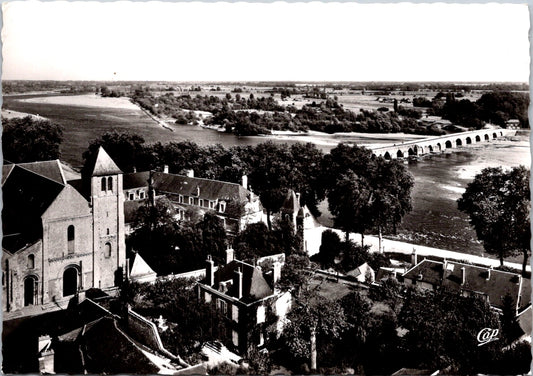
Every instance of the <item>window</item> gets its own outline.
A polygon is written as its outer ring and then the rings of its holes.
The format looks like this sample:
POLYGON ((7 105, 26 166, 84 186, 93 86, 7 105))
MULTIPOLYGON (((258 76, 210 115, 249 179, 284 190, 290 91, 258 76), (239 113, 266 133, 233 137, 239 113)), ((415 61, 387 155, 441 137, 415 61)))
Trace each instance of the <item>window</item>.
POLYGON ((203 204, 202 205, 203 207, 208 208, 210 206, 210 202, 207 200, 203 200, 203 204))
POLYGON ((145 192, 141 190, 139 193, 139 197, 140 199, 144 199, 145 197, 145 192))
POLYGON ((189 197, 189 201, 188 199, 190 205, 193 205, 194 203, 194 198, 193 197, 189 197))
POLYGON ((133 193, 129 193, 129 200, 134 200, 135 198, 135 194, 133 193))
POLYGON ((238 346, 239 344, 239 339, 238 332, 234 330, 232 330, 232 341, 234 345, 234 346, 238 346))
POLYGON ((224 300, 220 299, 217 299, 216 304, 218 309, 222 311, 223 314, 227 314, 227 304, 224 300))
POLYGON ((237 306, 236 305, 232 305, 232 317, 233 321, 238 322, 239 311, 237 306))
POLYGON ((110 234, 110 230, 111 229, 107 228, 106 233, 106 235, 109 235, 110 234))
POLYGON ((108 241, 106 244, 105 242, 104 252, 104 256, 107 258, 111 257, 111 245, 108 241))
POLYGON ((219 205, 219 212, 223 213, 223 211, 224 213, 226 208, 226 204, 225 202, 221 202, 219 205))
POLYGON ((108 177, 108 190, 113 191, 113 179, 112 177, 108 177))
POLYGON ((183 195, 179 195, 178 198, 178 203, 184 203, 184 200, 183 195))
POLYGON ((201 198, 199 201, 199 206, 203 206, 204 202, 203 198, 202 200, 201 198))
POLYGON ((75 249, 75 229, 73 225, 69 225, 67 231, 68 251, 69 254, 74 253, 75 249))
POLYGON ((257 310, 257 324, 259 324, 265 322, 265 307, 263 306, 259 306, 257 310))
POLYGON ((29 269, 33 269, 35 266, 35 256, 33 254, 29 254, 27 260, 27 266, 29 269))
POLYGON ((214 201, 209 201, 209 208, 211 209, 215 209, 216 205, 216 202, 214 201))
POLYGON ((211 301, 211 294, 207 292, 205 292, 204 299, 206 303, 210 303, 211 301))
POLYGON ((199 199, 198 198, 194 198, 194 205, 199 205, 199 199))
POLYGON ((101 177, 101 191, 105 192, 107 190, 106 179, 104 176, 102 179, 101 177))

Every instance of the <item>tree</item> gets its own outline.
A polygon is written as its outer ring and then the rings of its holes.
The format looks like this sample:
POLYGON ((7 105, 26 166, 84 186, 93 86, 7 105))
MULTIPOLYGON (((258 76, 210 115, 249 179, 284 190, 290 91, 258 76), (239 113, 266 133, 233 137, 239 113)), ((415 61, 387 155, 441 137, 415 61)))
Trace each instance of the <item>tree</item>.
POLYGON ((145 150, 143 145, 145 141, 144 138, 138 135, 125 132, 121 133, 115 131, 104 133, 101 137, 92 141, 89 145, 88 149, 83 154, 84 164, 82 170, 82 176, 91 173, 98 153, 99 147, 102 146, 117 165, 123 172, 133 172, 135 168, 143 167, 144 162, 145 150))
POLYGON ((440 369, 446 368, 448 374, 467 374, 474 373, 501 351, 501 344, 496 341, 478 347, 477 334, 484 328, 499 329, 499 320, 497 315, 483 297, 475 295, 468 297, 461 296, 455 291, 447 291, 443 289, 435 291, 419 291, 411 288, 407 293, 406 298, 399 315, 399 325, 408 332, 402 338, 403 345, 406 350, 406 362, 415 368, 440 369))
POLYGON ((285 345, 288 353, 296 360, 304 361, 309 360, 311 370, 317 370, 317 354, 322 345, 336 339, 341 338, 343 332, 349 327, 342 307, 338 301, 328 301, 318 296, 313 290, 308 290, 293 302, 293 307, 288 315, 289 322, 284 329, 282 336, 282 341, 285 345))
POLYGON ((307 269, 310 265, 309 259, 306 255, 298 254, 287 256, 281 271, 281 276, 278 285, 282 291, 291 291, 293 296, 299 296, 301 292, 307 290, 310 277, 307 269))
POLYGON ((196 226, 201 233, 201 242, 205 252, 210 254, 217 263, 221 264, 225 264, 225 253, 227 245, 226 233, 221 219, 213 213, 207 212, 202 219, 196 226))
POLYGON ((4 160, 15 163, 19 163, 58 159, 61 157, 60 146, 63 139, 63 131, 62 127, 47 120, 37 120, 30 116, 23 117, 25 118, 2 119, 3 130, 2 135, 2 145, 4 160))
POLYGON ((339 255, 341 248, 341 241, 337 233, 329 229, 327 229, 322 233, 320 249, 319 248, 318 259, 319 261, 324 268, 328 268, 334 265, 335 258, 339 255))
POLYGON ((465 192, 458 201, 458 208, 469 215, 471 224, 476 231, 477 236, 483 243, 485 250, 489 253, 498 255, 502 266, 504 258, 518 252, 523 254, 522 271, 525 275, 530 248, 531 231, 530 226, 530 203, 529 170, 523 166, 519 166, 505 172, 501 167, 483 169, 467 187, 465 192))
POLYGON ((146 261, 158 274, 163 275, 169 274, 178 270, 182 265, 180 255, 178 251, 179 247, 179 240, 178 235, 180 228, 174 216, 175 211, 171 203, 165 198, 161 198, 156 201, 154 206, 148 199, 137 211, 134 223, 134 232, 129 236, 128 240, 134 251, 138 252, 146 261))
POLYGON ((328 203, 329 209, 334 217, 334 225, 345 232, 345 241, 348 242, 350 232, 357 232, 361 233, 362 241, 362 245, 364 245, 364 232, 372 226, 371 218, 369 215, 369 211, 372 198, 372 193, 367 181, 365 178, 357 175, 349 169, 345 174, 340 175, 335 184, 328 192, 328 203))

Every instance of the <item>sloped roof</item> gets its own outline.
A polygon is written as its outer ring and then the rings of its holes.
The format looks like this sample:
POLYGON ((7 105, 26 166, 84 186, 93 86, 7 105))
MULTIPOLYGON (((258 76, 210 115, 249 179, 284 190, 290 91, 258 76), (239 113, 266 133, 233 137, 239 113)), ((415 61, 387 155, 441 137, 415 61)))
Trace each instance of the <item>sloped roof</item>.
POLYGON ((60 184, 66 184, 66 180, 63 174, 62 167, 59 160, 54 160, 46 161, 42 161, 27 163, 23 163, 15 164, 18 166, 54 181, 60 184))
POLYGON ((407 271, 403 276, 405 278, 416 280, 419 275, 423 275, 421 281, 432 284, 433 285, 440 286, 442 282, 443 267, 443 263, 435 261, 424 259, 414 267, 407 271))
MULTIPOLYGON (((65 186, 57 181, 36 173, 28 169, 15 165, 3 186, 3 200, 2 223, 4 235, 15 234, 19 234, 19 242, 26 243, 31 243, 38 239, 42 236, 42 231, 41 216, 64 188, 65 186)), ((8 244, 10 240, 4 237, 3 245, 12 248, 8 244)), ((16 251, 16 249, 5 248, 11 251, 16 251)))
POLYGON ((367 268, 372 269, 366 262, 365 263, 350 271, 345 274, 349 276, 357 277, 362 274, 366 269, 367 268))
MULTIPOLYGON (((249 303, 266 297, 271 295, 274 293, 273 288, 269 285, 260 269, 239 260, 233 260, 228 264, 218 269, 215 273, 215 286, 224 281, 233 280, 234 272, 240 268, 243 275, 242 297, 241 301, 249 303)), ((234 291, 234 285, 228 291, 228 295, 235 296, 234 291)))
MULTIPOLYGON (((449 261, 445 265, 443 262, 428 260, 424 260, 404 274, 404 278, 417 280, 419 275, 421 275, 421 281, 437 286, 445 287, 451 290, 461 291, 464 290, 483 294, 488 296, 490 304, 494 307, 502 309, 502 299, 508 292, 516 303, 521 289, 520 282, 522 277, 518 274, 494 269, 490 269, 490 278, 489 276, 489 268, 449 261), (465 283, 462 285, 462 268, 464 268, 465 276, 465 283)), ((527 306, 531 300, 527 292, 531 288, 522 287, 523 291, 522 296, 521 307, 527 306)), ((531 283, 529 279, 523 279, 522 285, 531 283)))
POLYGON ((294 213, 298 213, 299 209, 300 209, 300 205, 296 196, 296 193, 291 189, 289 189, 286 196, 281 209, 284 212, 294 213))
POLYGON ((142 171, 144 172, 127 173, 123 175, 123 189, 125 190, 134 188, 147 187, 148 185, 148 181, 150 173, 149 171, 142 171))
POLYGON ((214 200, 229 200, 242 202, 248 200, 250 192, 240 185, 235 183, 199 178, 190 177, 179 175, 157 172, 153 172, 154 188, 158 191, 166 193, 180 194, 184 196, 196 196, 199 187, 200 190, 199 198, 214 200))
POLYGON ((100 146, 91 176, 97 176, 108 175, 121 174, 123 173, 107 153, 104 148, 100 146))
POLYGON ((3 185, 4 183, 7 179, 12 170, 15 166, 14 164, 4 164, 3 166, 2 173, 2 177, 1 184, 3 185))
POLYGON ((151 275, 156 276, 156 272, 149 266, 139 254, 136 254, 133 261, 130 272, 130 276, 133 280, 137 277, 142 277, 151 275))

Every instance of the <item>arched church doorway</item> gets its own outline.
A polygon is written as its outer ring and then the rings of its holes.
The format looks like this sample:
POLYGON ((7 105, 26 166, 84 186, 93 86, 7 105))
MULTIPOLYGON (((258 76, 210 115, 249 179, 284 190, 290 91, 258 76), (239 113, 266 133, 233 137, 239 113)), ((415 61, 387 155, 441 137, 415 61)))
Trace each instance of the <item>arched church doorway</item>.
POLYGON ((78 272, 76 268, 74 267, 69 267, 64 271, 63 276, 63 296, 75 295, 78 289, 78 272))

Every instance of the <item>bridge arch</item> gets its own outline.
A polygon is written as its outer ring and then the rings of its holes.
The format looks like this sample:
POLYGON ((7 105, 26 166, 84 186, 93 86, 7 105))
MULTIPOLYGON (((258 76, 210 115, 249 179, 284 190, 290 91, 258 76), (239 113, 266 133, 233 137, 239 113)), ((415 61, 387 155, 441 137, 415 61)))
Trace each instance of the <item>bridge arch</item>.
POLYGON ((417 155, 417 150, 416 146, 413 148, 409 148, 408 151, 408 155, 410 156, 417 155))
POLYGON ((500 132, 500 136, 503 136, 503 132, 501 130, 500 132))
POLYGON ((442 147, 441 143, 437 143, 435 146, 436 151, 442 151, 442 147))
POLYGON ((491 140, 490 139, 489 135, 487 134, 484 135, 484 140, 487 141, 491 140))
POLYGON ((466 141, 467 146, 468 144, 472 144, 472 140, 469 136, 468 138, 467 136, 466 141))
POLYGON ((387 151, 384 155, 384 159, 389 160, 393 159, 392 158, 389 152, 387 151))
POLYGON ((397 154, 397 158, 402 158, 404 157, 404 153, 400 150, 398 150, 396 154, 397 154))
POLYGON ((493 133, 493 139, 496 139, 497 137, 497 133, 493 133))
POLYGON ((452 142, 449 140, 447 142, 446 140, 445 147, 448 148, 452 148, 453 146, 452 142))
POLYGON ((430 153, 434 151, 434 150, 433 146, 429 145, 428 146, 428 150, 430 153))
POLYGON ((456 146, 458 147, 463 145, 463 143, 461 139, 459 138, 457 139, 456 140, 456 146))
POLYGON ((480 142, 481 141, 481 137, 478 135, 476 135, 475 140, 475 142, 480 142))

